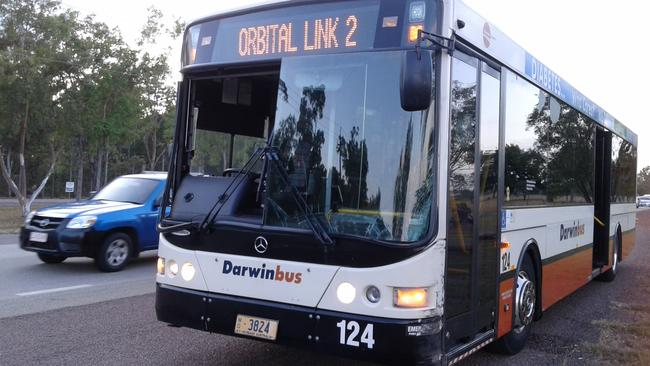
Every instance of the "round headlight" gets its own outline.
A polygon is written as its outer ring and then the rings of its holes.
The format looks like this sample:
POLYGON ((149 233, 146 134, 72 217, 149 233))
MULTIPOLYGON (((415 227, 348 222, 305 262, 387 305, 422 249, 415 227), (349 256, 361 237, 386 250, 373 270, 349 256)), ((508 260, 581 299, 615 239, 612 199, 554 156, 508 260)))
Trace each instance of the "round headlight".
POLYGON ((380 301, 381 295, 380 290, 375 286, 369 286, 366 290, 366 297, 368 301, 372 303, 376 303, 380 301))
POLYGON ((339 301, 345 304, 349 304, 353 302, 355 298, 356 294, 356 289, 351 283, 343 282, 338 286, 337 291, 337 297, 339 301))
POLYGON ((187 262, 185 263, 184 263, 181 269, 181 275, 184 280, 188 282, 192 280, 195 274, 195 270, 191 262, 187 262))
POLYGON ((179 267, 177 263, 173 260, 169 260, 169 264, 168 265, 170 274, 172 277, 177 275, 179 270, 179 267))

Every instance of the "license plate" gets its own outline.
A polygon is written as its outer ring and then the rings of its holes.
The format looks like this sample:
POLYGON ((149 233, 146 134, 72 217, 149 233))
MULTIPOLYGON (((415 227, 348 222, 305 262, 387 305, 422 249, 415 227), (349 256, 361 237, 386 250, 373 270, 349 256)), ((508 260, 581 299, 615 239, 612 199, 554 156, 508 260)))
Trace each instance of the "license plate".
POLYGON ((250 336, 270 340, 275 340, 277 335, 278 321, 244 315, 238 315, 236 321, 234 332, 238 334, 250 336))
POLYGON ((31 232, 29 238, 29 240, 35 242, 39 242, 43 243, 47 242, 48 235, 47 233, 35 232, 31 232))

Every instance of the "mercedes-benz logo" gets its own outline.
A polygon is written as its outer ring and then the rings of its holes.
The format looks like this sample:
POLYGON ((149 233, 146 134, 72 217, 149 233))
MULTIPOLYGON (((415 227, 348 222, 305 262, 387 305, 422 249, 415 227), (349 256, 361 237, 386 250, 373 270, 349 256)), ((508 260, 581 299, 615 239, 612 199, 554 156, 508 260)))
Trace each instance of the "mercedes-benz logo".
POLYGON ((269 245, 267 240, 264 237, 260 236, 255 239, 254 243, 254 247, 257 252, 261 254, 265 253, 267 250, 269 245))
POLYGON ((45 227, 49 225, 50 221, 49 219, 45 219, 41 220, 39 225, 44 228, 45 227))

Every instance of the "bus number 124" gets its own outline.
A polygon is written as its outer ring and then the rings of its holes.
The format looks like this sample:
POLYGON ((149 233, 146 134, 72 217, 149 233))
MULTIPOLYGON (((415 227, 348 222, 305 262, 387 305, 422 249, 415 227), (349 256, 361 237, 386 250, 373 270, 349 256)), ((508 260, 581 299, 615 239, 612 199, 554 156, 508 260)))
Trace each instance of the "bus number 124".
POLYGON ((360 340, 356 340, 356 339, 360 332, 361 328, 360 324, 355 321, 350 321, 342 320, 336 324, 340 331, 340 344, 344 344, 349 346, 358 347, 360 346, 360 343, 365 343, 368 349, 372 349, 375 342, 373 334, 373 324, 367 324, 361 335, 360 340), (347 338, 346 335, 347 331, 351 331, 347 334, 347 338))

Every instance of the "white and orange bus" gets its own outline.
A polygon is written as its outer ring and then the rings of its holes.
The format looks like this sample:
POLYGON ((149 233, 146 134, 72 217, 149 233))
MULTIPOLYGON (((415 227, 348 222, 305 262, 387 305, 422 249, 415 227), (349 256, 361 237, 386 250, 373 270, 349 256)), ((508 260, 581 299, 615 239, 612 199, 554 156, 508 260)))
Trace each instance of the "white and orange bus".
POLYGON ((459 0, 355 0, 351 1, 288 1, 263 5, 208 17, 189 24, 185 34, 174 148, 161 217, 156 302, 157 319, 174 325, 389 363, 453 364, 487 344, 512 355, 522 350, 534 323, 546 309, 593 279, 614 280, 620 261, 629 255, 634 243, 635 211, 636 135, 459 0))

